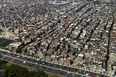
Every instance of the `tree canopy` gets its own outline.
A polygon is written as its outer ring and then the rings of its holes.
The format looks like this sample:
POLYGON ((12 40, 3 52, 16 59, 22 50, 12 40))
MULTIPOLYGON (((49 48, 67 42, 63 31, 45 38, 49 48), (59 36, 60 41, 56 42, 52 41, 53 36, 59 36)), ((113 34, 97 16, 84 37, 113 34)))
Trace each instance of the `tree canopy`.
POLYGON ((36 71, 38 72, 34 71, 29 71, 25 68, 18 65, 16 65, 12 64, 12 65, 4 69, 4 73, 3 77, 48 77, 48 75, 42 71, 36 71))

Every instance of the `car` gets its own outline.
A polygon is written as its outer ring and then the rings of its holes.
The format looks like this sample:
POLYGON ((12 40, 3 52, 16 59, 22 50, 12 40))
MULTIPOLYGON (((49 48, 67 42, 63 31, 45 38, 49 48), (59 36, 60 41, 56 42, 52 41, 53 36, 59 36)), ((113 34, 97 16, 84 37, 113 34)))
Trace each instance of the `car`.
POLYGON ((91 77, 94 77, 94 75, 91 75, 91 77))
POLYGON ((87 76, 90 74, 88 73, 84 74, 87 76))
POLYGON ((66 73, 71 73, 69 71, 66 73))
POLYGON ((44 64, 43 62, 42 64, 44 64))
POLYGON ((78 71, 75 73, 78 74, 78 71))
POLYGON ((15 56, 19 58, 21 56, 15 56))
POLYGON ((47 64, 50 66, 51 66, 51 64, 47 64))
POLYGON ((23 63, 26 63, 26 61, 23 61, 23 63))
POLYGON ((58 68, 61 70, 62 70, 62 68, 58 68))
POLYGON ((74 71, 72 68, 71 71, 74 71))
POLYGON ((39 60, 37 57, 37 62, 39 60))
POLYGON ((37 61, 36 64, 38 64, 37 61))
POLYGON ((74 74, 71 75, 74 76, 74 74))
POLYGON ((42 67, 45 69, 46 69, 46 67, 42 67))
POLYGON ((63 74, 61 71, 60 74, 63 74))
POLYGON ((41 66, 40 69, 43 69, 41 66))
POLYGON ((33 65, 28 65, 31 66, 33 65))
POLYGON ((39 66, 42 66, 40 63, 39 66))
POLYGON ((96 77, 101 77, 98 75, 96 75, 96 77))

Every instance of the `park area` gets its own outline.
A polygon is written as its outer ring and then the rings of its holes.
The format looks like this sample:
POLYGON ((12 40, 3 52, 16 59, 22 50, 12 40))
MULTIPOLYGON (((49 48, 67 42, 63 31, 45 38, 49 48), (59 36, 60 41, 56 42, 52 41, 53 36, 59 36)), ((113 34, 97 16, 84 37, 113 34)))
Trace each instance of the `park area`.
POLYGON ((13 42, 13 40, 3 39, 5 38, 0 38, 0 47, 5 47, 9 45, 9 44, 13 42))

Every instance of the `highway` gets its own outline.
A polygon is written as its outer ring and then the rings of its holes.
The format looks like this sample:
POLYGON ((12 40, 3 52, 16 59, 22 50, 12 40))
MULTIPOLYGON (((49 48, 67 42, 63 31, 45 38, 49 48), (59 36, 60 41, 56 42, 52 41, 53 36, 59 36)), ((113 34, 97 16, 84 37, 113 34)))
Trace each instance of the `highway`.
POLYGON ((39 59, 24 55, 18 53, 14 53, 6 51, 4 51, 0 50, 0 59, 10 62, 18 64, 24 66, 36 69, 41 70, 45 72, 51 73, 64 77, 112 77, 110 76, 103 75, 99 73, 95 73, 93 72, 87 71, 80 69, 75 68, 67 66, 64 66, 60 65, 47 62, 43 61, 39 59))

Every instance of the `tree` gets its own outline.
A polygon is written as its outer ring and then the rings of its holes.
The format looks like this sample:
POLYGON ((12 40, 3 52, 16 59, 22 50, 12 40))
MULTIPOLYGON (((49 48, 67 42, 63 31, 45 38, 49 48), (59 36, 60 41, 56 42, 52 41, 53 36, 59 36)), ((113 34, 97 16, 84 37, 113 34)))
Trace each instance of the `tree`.
POLYGON ((30 77, 48 77, 48 75, 42 71, 34 72, 36 71, 30 71, 28 75, 30 77))
POLYGON ((28 77, 28 70, 26 68, 16 65, 12 64, 14 65, 12 65, 6 69, 5 68, 4 77, 28 77))
POLYGON ((5 64, 1 66, 2 71, 3 70, 5 70, 9 67, 5 64))
POLYGON ((1 30, 0 28, 0 33, 3 32, 2 28, 1 30))
POLYGON ((57 22, 58 23, 62 22, 61 21, 60 18, 57 22))
POLYGON ((6 66, 8 68, 4 68, 4 74, 3 77, 48 77, 48 75, 42 71, 36 71, 38 72, 34 71, 29 71, 25 68, 18 65, 15 65, 13 64, 9 66, 5 65, 4 67, 6 66))
POLYGON ((48 75, 42 71, 38 71, 35 76, 36 77, 48 77, 48 75))
POLYGON ((101 2, 97 1, 92 2, 95 4, 99 4, 101 2))

